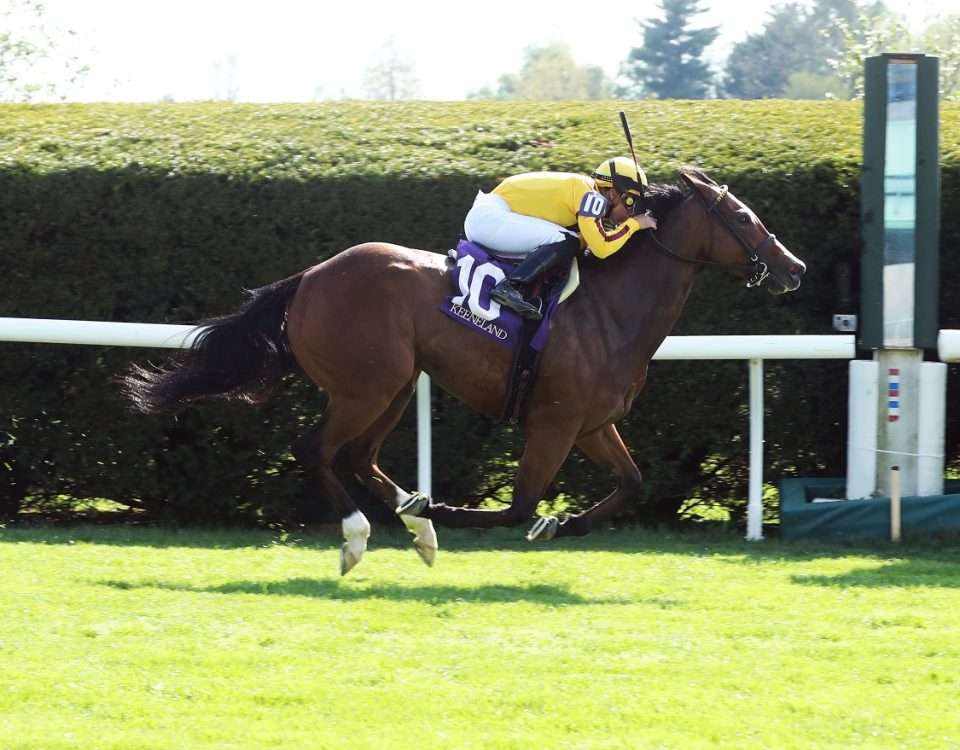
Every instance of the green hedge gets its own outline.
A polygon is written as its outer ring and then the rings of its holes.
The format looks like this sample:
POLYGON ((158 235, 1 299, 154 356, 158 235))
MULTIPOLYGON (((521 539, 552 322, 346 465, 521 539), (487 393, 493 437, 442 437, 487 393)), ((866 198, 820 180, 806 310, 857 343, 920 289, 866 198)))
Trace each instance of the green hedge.
MULTIPOLYGON (((541 169, 586 171, 626 148, 616 112, 626 107, 640 159, 653 181, 674 182, 678 166, 692 162, 731 187, 810 268, 800 291, 780 298, 743 290, 738 281, 715 272, 702 273, 675 334, 826 333, 840 305, 836 277, 838 263, 859 264, 859 182, 862 116, 858 102, 711 102, 501 103, 327 103, 307 105, 0 105, 0 316, 185 323, 232 310, 243 300, 242 290, 273 281, 364 240, 387 240, 443 252, 455 242, 475 193, 516 172, 541 169)), ((187 523, 317 520, 324 514, 289 457, 288 443, 322 411, 323 396, 307 383, 291 380, 273 402, 261 407, 216 403, 199 405, 174 418, 131 415, 109 381, 131 361, 160 360, 167 352, 3 343, 1 356, 0 511, 61 504, 68 498, 112 498, 144 509, 149 517, 187 523)), ((740 513, 747 480, 746 364, 656 362, 636 409, 620 426, 648 482, 645 502, 624 512, 623 519, 660 521, 673 518, 684 499, 695 498, 740 513)), ((847 362, 767 362, 766 478, 843 474, 845 466, 847 362)), ((492 426, 440 392, 435 394, 435 495, 448 502, 480 502, 485 491, 503 492, 522 441, 514 431, 492 426)), ((960 279, 951 272, 960 251, 960 221, 950 207, 960 203, 960 105, 944 104, 942 137, 941 326, 959 328, 960 279)), ((577 508, 607 492, 612 481, 574 454, 553 487, 577 508)), ((382 453, 383 467, 407 487, 415 486, 415 421, 409 413, 382 453)), ((954 462, 960 452, 960 428, 948 423, 948 454, 954 462)), ((955 414, 959 386, 950 378, 950 410, 955 414)))

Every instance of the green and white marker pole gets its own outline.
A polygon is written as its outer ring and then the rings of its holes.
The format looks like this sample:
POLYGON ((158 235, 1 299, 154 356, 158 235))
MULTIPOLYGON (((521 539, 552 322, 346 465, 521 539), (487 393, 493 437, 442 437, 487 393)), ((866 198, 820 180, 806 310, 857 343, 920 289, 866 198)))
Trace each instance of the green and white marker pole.
POLYGON ((936 353, 938 332, 939 217, 940 207, 938 117, 938 59, 927 55, 888 53, 865 60, 863 172, 861 187, 861 221, 862 225, 860 351, 873 358, 851 361, 850 380, 847 498, 891 497, 891 469, 898 466, 899 490, 903 496, 942 494, 944 477, 944 439, 946 364, 924 361, 925 352, 936 353))

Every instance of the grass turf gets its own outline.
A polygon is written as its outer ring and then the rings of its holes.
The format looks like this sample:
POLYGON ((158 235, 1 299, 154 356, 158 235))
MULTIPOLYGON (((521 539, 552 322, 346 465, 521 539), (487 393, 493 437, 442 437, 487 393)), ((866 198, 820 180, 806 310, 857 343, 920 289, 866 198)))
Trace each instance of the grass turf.
POLYGON ((667 534, 621 529, 532 547, 518 531, 456 532, 439 529, 441 549, 435 569, 423 567, 403 532, 376 530, 363 562, 345 578, 337 574, 338 534, 291 537, 254 533, 119 528, 39 528, 0 528, 0 748, 18 748, 621 748, 960 748, 960 552, 953 540, 837 546, 767 540, 757 543, 718 533, 667 534))

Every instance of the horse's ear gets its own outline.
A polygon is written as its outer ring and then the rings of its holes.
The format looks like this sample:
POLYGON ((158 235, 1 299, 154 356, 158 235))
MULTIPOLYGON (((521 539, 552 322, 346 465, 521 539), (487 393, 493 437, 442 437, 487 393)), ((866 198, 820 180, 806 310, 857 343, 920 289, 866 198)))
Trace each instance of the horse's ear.
POLYGON ((703 184, 711 186, 718 187, 718 184, 704 173, 700 168, 692 166, 682 166, 679 171, 680 177, 689 187, 694 188, 699 184, 703 184))

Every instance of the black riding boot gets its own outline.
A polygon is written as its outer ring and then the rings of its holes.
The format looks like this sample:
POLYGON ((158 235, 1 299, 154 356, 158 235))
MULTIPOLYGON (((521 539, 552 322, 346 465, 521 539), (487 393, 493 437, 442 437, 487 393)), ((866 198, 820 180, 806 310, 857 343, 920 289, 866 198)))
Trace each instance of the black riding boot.
POLYGON ((491 291, 491 298, 519 313, 522 317, 535 320, 542 319, 542 312, 538 307, 525 300, 521 285, 529 284, 541 274, 560 262, 574 257, 581 251, 579 238, 571 236, 562 241, 540 246, 527 255, 506 278, 497 284, 491 291))

